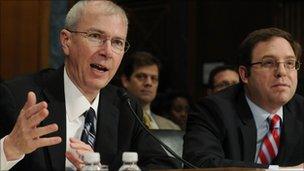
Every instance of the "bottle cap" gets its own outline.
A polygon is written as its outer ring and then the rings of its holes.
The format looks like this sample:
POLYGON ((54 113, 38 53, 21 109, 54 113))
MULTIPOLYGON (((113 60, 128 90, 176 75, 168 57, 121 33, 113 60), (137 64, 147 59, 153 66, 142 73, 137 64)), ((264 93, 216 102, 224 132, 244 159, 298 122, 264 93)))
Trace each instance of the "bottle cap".
POLYGON ((84 153, 83 157, 83 161, 86 163, 96 163, 100 162, 100 154, 97 152, 86 152, 88 153, 84 153))
POLYGON ((137 162, 138 160, 138 156, 137 152, 124 152, 122 156, 123 163, 124 162, 137 162))

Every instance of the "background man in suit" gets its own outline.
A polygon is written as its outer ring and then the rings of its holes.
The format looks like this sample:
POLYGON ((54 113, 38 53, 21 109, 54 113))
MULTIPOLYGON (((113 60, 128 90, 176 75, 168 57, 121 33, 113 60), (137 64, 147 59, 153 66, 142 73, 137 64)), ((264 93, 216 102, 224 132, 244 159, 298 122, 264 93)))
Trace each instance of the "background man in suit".
POLYGON ((268 28, 255 31, 249 34, 240 46, 239 53, 239 72, 242 83, 234 86, 214 95, 209 96, 203 99, 198 106, 195 113, 189 115, 184 146, 184 158, 196 165, 200 167, 215 167, 228 166, 267 167, 274 165, 287 166, 301 164, 304 160, 304 118, 303 114, 304 108, 304 101, 303 97, 295 94, 297 83, 297 71, 300 67, 299 58, 301 55, 298 47, 290 34, 282 30, 275 28, 268 28))
MULTIPOLYGON (((121 154, 125 151, 137 151, 139 155, 139 166, 151 168, 175 167, 175 163, 171 160, 157 143, 147 135, 133 117, 127 104, 118 94, 119 89, 108 84, 114 75, 128 46, 126 41, 128 22, 125 11, 111 1, 80 1, 71 8, 67 15, 65 26, 60 33, 60 40, 63 51, 66 56, 64 66, 56 70, 46 70, 36 74, 4 82, 0 86, 0 106, 1 170, 11 169, 16 170, 63 170, 72 166, 71 161, 79 170, 83 162, 69 150, 74 150, 78 153, 93 149, 101 154, 101 162, 109 166, 110 170, 118 170, 121 164, 121 154)), ((142 114, 138 104, 132 103, 133 107, 138 113, 142 114)))
POLYGON ((224 66, 219 66, 213 69, 210 73, 208 83, 208 92, 207 90, 208 95, 215 93, 228 87, 235 84, 239 83, 239 76, 237 71, 236 71, 234 67, 227 65, 222 65, 224 66))
POLYGON ((150 106, 152 102, 155 98, 157 93, 159 77, 160 65, 160 61, 151 54, 146 52, 135 52, 124 59, 124 63, 123 72, 121 78, 122 85, 135 97, 139 100, 142 106, 143 110, 144 116, 143 115, 144 123, 151 129, 171 129, 180 130, 179 126, 174 123, 170 120, 163 117, 155 114, 151 112, 150 106))

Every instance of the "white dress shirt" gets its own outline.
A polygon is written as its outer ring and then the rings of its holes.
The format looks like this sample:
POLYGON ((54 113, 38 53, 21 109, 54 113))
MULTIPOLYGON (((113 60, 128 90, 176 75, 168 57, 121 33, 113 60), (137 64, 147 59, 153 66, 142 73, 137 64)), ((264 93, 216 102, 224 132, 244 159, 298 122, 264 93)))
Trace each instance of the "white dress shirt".
MULTIPOLYGON (((98 94, 94 100, 92 105, 70 79, 67 74, 65 67, 64 69, 64 90, 65 94, 66 114, 66 151, 71 151, 69 139, 72 137, 79 139, 80 139, 84 125, 85 118, 82 114, 91 107, 94 109, 97 119, 97 112, 99 100, 99 92, 98 94)), ((6 157, 3 150, 3 142, 5 138, 6 137, 2 138, 0 142, 1 147, 0 156, 1 161, 0 170, 8 170, 11 168, 21 160, 23 159, 24 155, 19 159, 17 160, 11 161, 7 161, 6 157)), ((66 168, 72 169, 76 169, 66 158, 66 168)), ((95 129, 96 127, 96 123, 94 123, 95 129)))
MULTIPOLYGON (((267 119, 271 114, 275 114, 274 113, 269 113, 257 105, 253 102, 246 96, 247 103, 248 103, 254 118, 257 131, 256 151, 255 156, 255 162, 257 162, 259 150, 260 150, 260 145, 261 147, 264 136, 268 133, 269 129, 269 124, 267 120, 267 119)), ((281 119, 283 122, 283 107, 280 107, 277 112, 275 112, 281 119)), ((275 165, 270 165, 270 168, 277 168, 277 166, 275 165)))

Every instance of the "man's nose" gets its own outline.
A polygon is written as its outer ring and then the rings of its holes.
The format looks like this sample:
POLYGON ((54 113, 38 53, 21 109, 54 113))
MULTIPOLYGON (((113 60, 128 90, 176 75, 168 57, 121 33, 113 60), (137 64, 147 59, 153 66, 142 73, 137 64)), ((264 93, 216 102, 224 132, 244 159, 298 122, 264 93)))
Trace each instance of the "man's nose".
POLYGON ((100 48, 99 51, 99 52, 104 54, 104 55, 108 57, 112 52, 112 50, 111 41, 107 40, 104 40, 106 41, 102 44, 101 44, 99 48, 100 48))
POLYGON ((275 72, 276 77, 279 77, 286 76, 287 72, 287 70, 285 66, 285 63, 284 62, 280 62, 279 64, 278 62, 275 72))
POLYGON ((149 76, 148 75, 145 81, 145 84, 148 85, 152 85, 152 78, 149 76))

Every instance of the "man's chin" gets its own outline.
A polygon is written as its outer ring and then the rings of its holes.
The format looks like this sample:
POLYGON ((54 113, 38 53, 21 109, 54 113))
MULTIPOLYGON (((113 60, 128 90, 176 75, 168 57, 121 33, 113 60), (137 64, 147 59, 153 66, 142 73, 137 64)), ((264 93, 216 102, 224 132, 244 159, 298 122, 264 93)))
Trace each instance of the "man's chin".
POLYGON ((280 94, 280 95, 273 97, 274 101, 276 101, 276 105, 277 104, 281 106, 285 105, 292 97, 292 96, 284 94, 280 94))
POLYGON ((89 86, 93 88, 92 89, 98 90, 98 91, 103 88, 107 86, 108 82, 106 81, 97 81, 99 82, 94 82, 90 83, 91 85, 89 86))
POLYGON ((146 104, 150 104, 153 100, 153 98, 142 97, 140 98, 143 103, 146 104))

